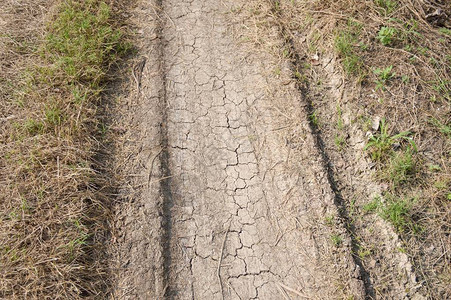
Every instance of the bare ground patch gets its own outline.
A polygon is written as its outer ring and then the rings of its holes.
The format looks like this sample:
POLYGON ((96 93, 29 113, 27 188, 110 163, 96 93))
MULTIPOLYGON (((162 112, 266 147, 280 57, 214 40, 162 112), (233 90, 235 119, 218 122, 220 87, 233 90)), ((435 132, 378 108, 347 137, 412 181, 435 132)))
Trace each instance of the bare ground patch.
MULTIPOLYGON (((115 243, 118 275, 115 296, 130 299, 142 297, 157 298, 231 299, 309 297, 324 299, 352 297, 363 300, 364 294, 361 273, 351 256, 351 242, 340 217, 321 157, 316 148, 306 112, 299 104, 300 95, 292 81, 288 64, 277 81, 268 80, 279 60, 263 52, 249 53, 241 39, 239 27, 252 25, 246 17, 232 14, 245 2, 194 1, 190 2, 156 1, 152 7, 142 1, 136 8, 136 28, 141 34, 139 56, 133 69, 141 80, 122 103, 123 117, 127 130, 120 142, 128 154, 117 163, 124 168, 129 180, 125 180, 116 213, 115 243)), ((274 34, 276 48, 285 43, 278 34, 274 34)))

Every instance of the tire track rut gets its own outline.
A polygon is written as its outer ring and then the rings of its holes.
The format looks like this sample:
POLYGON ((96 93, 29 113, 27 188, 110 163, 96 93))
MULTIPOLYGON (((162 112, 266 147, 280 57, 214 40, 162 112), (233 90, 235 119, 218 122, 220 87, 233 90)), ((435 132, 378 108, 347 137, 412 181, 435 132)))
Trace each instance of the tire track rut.
MULTIPOLYGON (((352 251, 357 252, 358 248, 358 244, 355 240, 355 230, 349 217, 349 214, 343 202, 343 198, 337 186, 334 176, 335 175, 319 128, 309 117, 309 124, 315 140, 315 146, 321 155, 325 171, 326 171, 329 184, 334 194, 335 202, 337 206, 340 217, 344 220, 344 224, 350 235, 352 244, 351 247, 352 251)), ((303 67, 303 63, 290 33, 282 22, 279 23, 281 34, 284 38, 286 43, 290 50, 292 61, 292 70, 293 74, 302 74, 303 67)), ((293 75, 297 88, 302 96, 306 111, 307 116, 311 116, 316 112, 309 94, 310 87, 308 82, 302 82, 293 75)), ((360 269, 365 288, 365 293, 367 298, 375 298, 375 293, 368 274, 358 256, 352 255, 353 259, 360 269)), ((273 13, 274 13, 276 19, 282 18, 279 13, 275 1, 272 1, 274 9, 273 13)))
POLYGON ((172 176, 170 166, 169 139, 168 126, 168 111, 166 67, 165 49, 163 32, 165 25, 165 19, 161 16, 164 9, 162 0, 156 0, 156 6, 158 18, 156 22, 156 33, 158 42, 157 47, 158 54, 156 59, 160 62, 159 73, 161 80, 161 85, 159 95, 159 99, 161 107, 161 123, 160 136, 161 154, 159 152, 161 173, 162 177, 160 180, 160 193, 162 197, 161 211, 160 214, 162 218, 161 248, 163 252, 161 255, 163 258, 163 265, 159 267, 163 269, 163 297, 167 297, 171 295, 170 268, 172 261, 170 245, 172 238, 172 208, 173 204, 172 181, 172 176))

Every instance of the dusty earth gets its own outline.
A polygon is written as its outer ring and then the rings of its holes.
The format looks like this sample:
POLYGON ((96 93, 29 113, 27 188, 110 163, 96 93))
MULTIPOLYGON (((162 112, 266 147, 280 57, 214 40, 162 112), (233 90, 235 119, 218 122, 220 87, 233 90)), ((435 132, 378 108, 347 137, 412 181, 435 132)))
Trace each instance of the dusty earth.
MULTIPOLYGON (((133 69, 133 90, 122 106, 120 122, 132 129, 122 135, 118 152, 123 153, 116 166, 125 176, 116 210, 112 247, 117 273, 117 285, 112 296, 119 299, 364 299, 374 294, 362 268, 351 254, 352 243, 340 214, 323 159, 308 121, 308 111, 291 75, 289 62, 276 77, 271 71, 281 62, 266 52, 249 51, 240 40, 240 28, 245 22, 231 22, 228 15, 246 2, 242 1, 141 1, 134 9, 134 21, 140 41, 139 57, 133 69)), ((276 44, 283 45, 275 30, 276 44)))

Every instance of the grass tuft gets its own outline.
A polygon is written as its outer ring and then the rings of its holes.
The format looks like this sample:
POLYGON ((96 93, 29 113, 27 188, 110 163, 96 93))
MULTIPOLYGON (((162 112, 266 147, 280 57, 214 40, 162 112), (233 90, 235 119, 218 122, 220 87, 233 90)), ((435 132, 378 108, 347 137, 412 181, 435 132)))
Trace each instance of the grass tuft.
POLYGON ((389 46, 393 44, 395 37, 397 32, 395 28, 390 27, 386 27, 384 26, 379 30, 378 35, 377 37, 384 46, 389 46))
POLYGON ((390 15, 394 12, 398 5, 397 1, 391 0, 374 0, 374 3, 383 11, 384 15, 390 15))
POLYGON ((335 38, 335 47, 336 51, 342 59, 342 64, 345 72, 349 75, 362 75, 363 71, 363 60, 358 54, 356 47, 358 44, 358 38, 360 27, 361 25, 350 22, 348 22, 347 28, 338 32, 335 38))
POLYGON ((44 58, 51 62, 50 74, 61 74, 61 78, 68 84, 83 82, 88 83, 91 88, 97 88, 105 76, 109 69, 109 64, 114 63, 130 49, 130 44, 123 42, 123 35, 121 31, 114 28, 111 22, 111 10, 108 3, 90 0, 85 2, 69 1, 63 4, 60 11, 55 20, 51 23, 46 41, 41 49, 42 55, 44 58))
POLYGON ((410 181, 415 178, 416 168, 417 162, 410 147, 405 151, 401 151, 394 154, 391 158, 387 165, 381 173, 381 177, 386 180, 390 182, 394 188, 395 188, 410 181))
POLYGON ((382 118, 380 126, 380 131, 378 134, 371 136, 367 144, 364 149, 369 151, 371 158, 375 161, 386 161, 390 157, 393 152, 393 148, 394 144, 400 142, 404 140, 409 142, 413 150, 416 150, 416 146, 413 140, 409 138, 410 132, 406 131, 399 133, 395 135, 390 135, 388 132, 388 126, 387 126, 384 118, 382 118))
POLYGON ((403 233, 407 231, 411 231, 418 234, 422 230, 421 226, 415 223, 412 218, 412 208, 417 199, 405 198, 396 198, 395 196, 388 194, 384 200, 382 197, 376 197, 370 202, 363 206, 363 210, 367 212, 375 212, 385 220, 389 221, 399 233, 403 233))

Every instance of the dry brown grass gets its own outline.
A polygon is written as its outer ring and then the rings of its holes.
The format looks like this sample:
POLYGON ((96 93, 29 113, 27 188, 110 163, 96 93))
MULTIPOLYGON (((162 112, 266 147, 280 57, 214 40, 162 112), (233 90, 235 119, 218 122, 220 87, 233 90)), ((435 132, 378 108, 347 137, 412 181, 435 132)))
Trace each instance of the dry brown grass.
POLYGON ((112 14, 105 14, 114 3, 103 4, 99 1, 11 1, 0 4, 0 104, 1 139, 0 162, 0 298, 69 299, 105 297, 109 283, 104 244, 107 240, 107 221, 109 217, 110 201, 109 194, 111 186, 98 170, 100 164, 93 159, 102 147, 102 128, 97 116, 102 88, 109 79, 109 66, 120 59, 120 51, 124 51, 120 41, 111 37, 117 25, 112 14), (66 28, 77 28, 79 20, 67 12, 71 10, 82 14, 82 19, 87 20, 86 16, 92 16, 91 27, 85 31, 79 29, 77 36, 98 45, 89 48, 78 48, 81 44, 72 31, 63 39, 66 28), (95 59, 83 57, 84 52, 96 54, 95 59), (113 31, 99 33, 101 29, 113 31), (89 36, 100 37, 89 40, 89 36))

